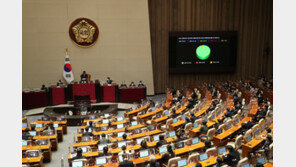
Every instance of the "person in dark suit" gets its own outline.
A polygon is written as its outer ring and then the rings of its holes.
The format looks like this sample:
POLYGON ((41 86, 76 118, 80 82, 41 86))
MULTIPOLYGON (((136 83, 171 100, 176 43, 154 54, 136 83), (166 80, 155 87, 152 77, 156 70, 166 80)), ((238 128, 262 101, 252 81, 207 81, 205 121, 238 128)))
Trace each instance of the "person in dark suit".
POLYGON ((223 162, 229 166, 236 166, 238 163, 240 159, 240 153, 233 148, 233 147, 229 145, 227 146, 226 147, 227 151, 228 149, 228 154, 222 156, 223 162))
POLYGON ((193 124, 197 118, 194 113, 195 112, 191 112, 191 115, 190 120, 193 124))
POLYGON ((160 135, 159 137, 159 141, 157 142, 156 147, 161 147, 163 145, 167 144, 167 142, 164 138, 164 135, 160 135))
POLYGON ((145 85, 141 82, 143 81, 139 81, 138 87, 145 87, 145 85))
POLYGON ((129 161, 126 154, 124 154, 122 155, 123 161, 119 163, 119 167, 134 167, 134 165, 132 161, 129 161))
POLYGON ((140 144, 141 146, 140 150, 139 148, 140 152, 142 150, 148 149, 149 148, 146 141, 144 140, 140 142, 142 143, 140 144))
POLYGON ((206 120, 203 120, 202 123, 202 125, 199 131, 200 134, 205 135, 207 134, 208 130, 207 124, 206 120))
POLYGON ((113 80, 110 79, 110 77, 107 77, 107 79, 106 83, 108 84, 112 84, 113 80))
POLYGON ((109 153, 108 152, 108 148, 106 145, 103 149, 103 153, 99 153, 98 155, 99 157, 106 156, 110 156, 113 154, 109 153))
POLYGON ((171 158, 175 157, 175 154, 172 148, 172 145, 168 144, 170 145, 167 145, 167 149, 169 156, 169 158, 171 158))
POLYGON ((47 124, 44 130, 44 131, 49 130, 51 130, 55 131, 55 127, 54 127, 52 122, 49 122, 51 123, 47 124))
POLYGON ((135 82, 131 82, 131 85, 130 83, 129 87, 134 88, 137 86, 133 83, 135 82))
POLYGON ((120 88, 127 88, 127 84, 126 86, 125 81, 123 81, 120 86, 120 88))
POLYGON ((32 137, 29 132, 30 131, 29 128, 26 128, 22 134, 22 140, 28 140, 32 138, 32 137))
POLYGON ((46 88, 48 87, 45 87, 44 83, 41 88, 41 90, 45 91, 46 93, 48 89, 46 88))
POLYGON ((176 114, 176 109, 174 108, 172 109, 172 113, 171 117, 174 118, 178 116, 177 112, 176 114))
POLYGON ((80 77, 81 77, 81 83, 87 83, 87 81, 88 73, 87 75, 85 71, 83 71, 83 72, 80 77))
POLYGON ((107 144, 112 142, 108 139, 106 139, 106 134, 103 133, 101 136, 102 137, 99 141, 98 144, 107 144))
POLYGON ((149 163, 150 167, 160 167, 160 166, 159 162, 156 162, 156 158, 154 157, 152 158, 151 158, 149 163))
POLYGON ((87 126, 84 131, 82 136, 94 136, 92 132, 89 132, 89 128, 87 126))
POLYGON ((82 150, 83 149, 79 148, 78 147, 76 156, 71 159, 72 160, 78 159, 82 159, 85 158, 82 154, 82 150))
POLYGON ((87 127, 90 129, 92 129, 92 132, 95 128, 93 125, 93 121, 89 121, 89 125, 87 127))
POLYGON ((202 167, 201 163, 197 162, 199 163, 196 163, 195 167, 202 167))

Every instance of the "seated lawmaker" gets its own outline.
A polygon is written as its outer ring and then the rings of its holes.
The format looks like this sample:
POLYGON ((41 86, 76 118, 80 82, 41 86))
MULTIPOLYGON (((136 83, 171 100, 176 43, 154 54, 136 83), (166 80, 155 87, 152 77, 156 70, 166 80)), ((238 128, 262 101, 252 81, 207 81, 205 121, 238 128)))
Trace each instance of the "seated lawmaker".
POLYGON ((83 136, 94 136, 92 132, 89 132, 89 127, 86 127, 84 130, 82 137, 83 136))
POLYGON ((83 152, 81 148, 79 148, 78 147, 76 156, 71 159, 71 160, 80 159, 86 158, 82 155, 82 151, 83 152))
POLYGON ((145 85, 141 82, 143 81, 139 81, 138 87, 145 87, 145 85))
POLYGON ((59 87, 63 85, 63 83, 60 79, 57 83, 57 87, 59 87))
POLYGON ((227 151, 228 149, 228 154, 222 156, 223 162, 229 166, 236 166, 238 163, 240 159, 240 153, 233 148, 233 147, 229 145, 227 146, 226 147, 227 151))
POLYGON ((164 135, 160 135, 159 137, 159 141, 157 142, 156 147, 161 147, 163 145, 167 144, 167 140, 166 142, 165 137, 164 135))
POLYGON ((122 155, 123 161, 119 163, 119 167, 134 167, 134 165, 133 161, 129 161, 128 158, 129 157, 125 154, 122 155))
POLYGON ((29 132, 30 131, 29 128, 26 128, 22 134, 22 140, 28 140, 32 138, 32 137, 29 132))
POLYGON ((128 86, 131 88, 135 88, 137 86, 133 83, 135 82, 130 82, 132 83, 128 86))
POLYGON ((45 87, 44 83, 41 88, 41 90, 47 92, 47 87, 45 87))
POLYGON ((103 149, 103 153, 99 153, 98 156, 101 157, 106 156, 110 156, 113 154, 109 153, 108 152, 108 148, 106 145, 103 149))
POLYGON ((113 80, 110 79, 110 77, 107 77, 106 83, 108 84, 112 84, 113 80))
POLYGON ((88 73, 87 75, 85 71, 83 71, 83 72, 80 77, 81 77, 81 81, 79 82, 83 83, 87 83, 88 73))
POLYGON ((127 88, 127 84, 126 86, 125 81, 123 81, 119 88, 127 88))

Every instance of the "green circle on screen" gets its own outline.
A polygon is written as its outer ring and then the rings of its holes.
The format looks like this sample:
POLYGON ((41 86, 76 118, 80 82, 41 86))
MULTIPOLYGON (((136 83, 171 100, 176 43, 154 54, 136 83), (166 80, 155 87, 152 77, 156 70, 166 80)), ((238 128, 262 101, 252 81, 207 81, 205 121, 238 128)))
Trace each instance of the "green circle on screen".
POLYGON ((204 60, 208 59, 210 56, 211 50, 209 46, 205 45, 201 45, 199 46, 198 46, 196 50, 196 54, 199 59, 204 60))

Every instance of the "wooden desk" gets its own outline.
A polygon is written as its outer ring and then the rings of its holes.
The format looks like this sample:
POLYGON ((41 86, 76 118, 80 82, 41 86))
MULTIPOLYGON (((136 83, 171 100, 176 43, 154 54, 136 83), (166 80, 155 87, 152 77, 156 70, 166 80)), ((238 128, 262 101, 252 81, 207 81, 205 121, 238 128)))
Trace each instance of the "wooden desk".
POLYGON ((217 146, 221 146, 226 144, 228 140, 228 138, 236 134, 236 132, 237 132, 241 129, 241 125, 242 123, 250 121, 251 118, 249 117, 245 117, 244 119, 239 122, 236 126, 233 126, 229 129, 216 136, 214 136, 213 141, 214 145, 217 146))
POLYGON ((98 141, 92 140, 93 141, 85 142, 77 142, 73 144, 73 147, 77 147, 90 146, 97 145, 98 143, 98 141))
POLYGON ((34 165, 35 166, 39 167, 43 167, 43 157, 37 157, 33 158, 22 158, 22 164, 34 165))
POLYGON ((177 122, 169 125, 169 129, 170 131, 177 130, 177 128, 183 124, 184 122, 185 124, 185 120, 180 120, 177 122))
POLYGON ((114 125, 127 123, 129 122, 125 119, 126 120, 115 122, 111 122, 111 125, 114 125))
POLYGON ((130 116, 134 115, 143 110, 148 108, 148 105, 145 105, 139 108, 126 113, 125 114, 125 115, 130 116))
MULTIPOLYGON (((202 167, 212 166, 212 165, 216 164, 216 161, 217 157, 216 156, 212 156, 207 159, 209 160, 202 161, 198 163, 201 163, 202 167)), ((186 166, 187 167, 195 167, 196 163, 191 163, 186 166)))
POLYGON ((40 145, 33 146, 31 145, 26 146, 22 146, 22 151, 24 152, 28 150, 41 150, 42 152, 42 154, 44 158, 43 160, 47 162, 50 162, 51 160, 51 145, 50 143, 47 145, 38 146, 40 145))
MULTIPOLYGON (((108 130, 106 131, 92 132, 94 136, 98 136, 102 134, 109 134, 121 132, 125 131, 125 128, 121 128, 121 129, 108 130)), ((78 139, 79 138, 83 136, 82 135, 84 134, 81 133, 77 134, 78 139)))
MULTIPOLYGON (((199 127, 192 129, 189 131, 189 137, 192 138, 198 136, 199 131, 201 127, 199 124, 199 127)), ((207 127, 209 127, 209 128, 216 124, 216 122, 210 121, 208 122, 207 123, 207 127)))
POLYGON ((54 135, 50 136, 34 136, 33 139, 48 139, 49 138, 51 143, 52 149, 53 150, 57 150, 58 148, 58 142, 57 135, 54 135))
MULTIPOLYGON (((257 138, 254 138, 249 142, 242 145, 242 155, 243 159, 244 157, 248 157, 246 156, 251 152, 252 152, 258 148, 262 145, 264 140, 261 137, 262 135, 266 135, 266 131, 263 131, 265 132, 260 133, 260 137, 257 138)), ((273 125, 273 124, 268 127, 272 129, 273 125)))
MULTIPOLYGON (((162 133, 162 131, 158 129, 155 129, 157 130, 146 132, 144 132, 139 134, 135 134, 128 136, 127 135, 127 140, 135 139, 147 136, 151 136, 157 134, 162 133)), ((112 143, 113 142, 120 141, 122 140, 122 137, 118 138, 114 138, 110 139, 112 143)))
POLYGON ((67 134, 67 121, 66 120, 62 121, 50 121, 52 120, 47 121, 37 120, 33 123, 40 123, 47 124, 51 123, 55 124, 59 124, 60 127, 61 125, 63 132, 63 134, 67 134))
POLYGON ((170 116, 164 116, 153 120, 152 123, 153 124, 155 125, 162 122, 167 120, 169 117, 170 116))
POLYGON ((183 106, 182 106, 178 109, 176 110, 176 114, 182 113, 187 107, 185 105, 183 106))
POLYGON ((135 126, 131 126, 126 129, 130 131, 131 130, 142 128, 146 126, 145 124, 139 124, 135 126))

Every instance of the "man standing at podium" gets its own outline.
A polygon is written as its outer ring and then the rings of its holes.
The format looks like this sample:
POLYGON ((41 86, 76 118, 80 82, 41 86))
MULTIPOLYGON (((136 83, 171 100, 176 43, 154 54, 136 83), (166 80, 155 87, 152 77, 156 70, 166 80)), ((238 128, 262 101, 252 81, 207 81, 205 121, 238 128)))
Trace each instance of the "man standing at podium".
POLYGON ((81 83, 87 83, 88 73, 87 75, 85 71, 83 71, 83 72, 80 77, 81 77, 81 83))

